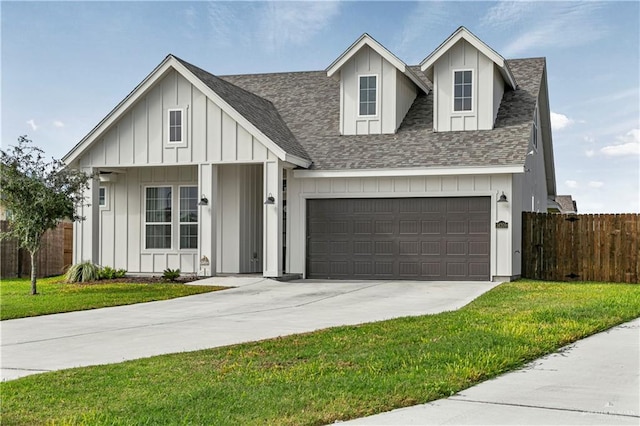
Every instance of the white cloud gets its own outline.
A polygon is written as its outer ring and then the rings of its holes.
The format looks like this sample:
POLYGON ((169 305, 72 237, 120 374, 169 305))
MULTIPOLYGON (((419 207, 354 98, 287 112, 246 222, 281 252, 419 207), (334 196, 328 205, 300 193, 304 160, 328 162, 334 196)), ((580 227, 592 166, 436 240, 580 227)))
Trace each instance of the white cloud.
POLYGON ((590 149, 586 151, 585 150, 585 155, 590 158, 594 156, 595 154, 595 150, 591 149, 590 149))
POLYGON ((605 6, 599 3, 591 2, 536 2, 536 10, 531 10, 526 14, 516 15, 515 11, 503 6, 503 12, 490 11, 484 18, 489 21, 495 21, 502 17, 507 17, 511 19, 514 26, 535 14, 536 18, 532 25, 520 25, 524 32, 512 38, 510 42, 499 50, 506 58, 535 54, 555 48, 565 48, 588 44, 605 36, 607 32, 601 23, 602 19, 600 9, 605 6))
POLYGON ((573 180, 567 180, 566 179, 565 184, 568 188, 576 188, 579 186, 577 181, 573 180))
POLYGON ((618 139, 619 143, 606 146, 599 151, 606 156, 635 156, 640 155, 640 129, 632 129, 623 136, 619 136, 618 139))
POLYGON ((600 181, 591 181, 588 183, 588 187, 596 189, 598 188, 602 188, 604 185, 604 183, 600 181))
POLYGON ((53 126, 57 128, 63 128, 65 125, 62 121, 58 120, 54 120, 53 122, 53 126))
POLYGON ((480 23, 483 26, 498 29, 504 29, 516 25, 519 21, 525 17, 530 16, 531 11, 536 4, 532 2, 514 2, 502 1, 497 3, 489 9, 485 15, 481 18, 480 23))
POLYGON ((550 117, 552 130, 560 130, 565 128, 569 126, 575 122, 565 115, 551 111, 550 113, 550 117))
POLYGON ((263 3, 264 9, 260 20, 261 24, 257 35, 260 41, 265 43, 266 51, 276 51, 289 44, 302 45, 329 25, 330 21, 339 14, 340 3, 331 1, 299 2, 286 2, 275 1, 263 3))
POLYGON ((26 121, 26 125, 27 123, 31 128, 33 131, 37 131, 39 127, 35 122, 35 120, 33 119, 29 119, 31 120, 26 121))

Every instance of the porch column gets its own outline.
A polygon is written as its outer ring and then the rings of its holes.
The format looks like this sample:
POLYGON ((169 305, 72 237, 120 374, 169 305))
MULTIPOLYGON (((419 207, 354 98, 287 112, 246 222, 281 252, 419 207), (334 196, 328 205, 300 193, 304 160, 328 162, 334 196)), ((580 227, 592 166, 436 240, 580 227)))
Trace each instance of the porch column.
POLYGON ((85 199, 86 205, 82 206, 81 211, 81 215, 85 219, 81 222, 76 223, 74 230, 79 230, 79 241, 75 238, 78 244, 74 248, 74 263, 79 263, 85 261, 89 261, 96 264, 100 264, 100 247, 99 234, 100 221, 99 198, 99 189, 100 185, 99 176, 99 170, 94 168, 87 168, 82 170, 91 176, 89 180, 89 187, 85 194, 87 198, 85 199))
POLYGON ((217 239, 216 230, 216 216, 218 197, 218 169, 216 165, 208 164, 199 164, 198 177, 199 198, 204 196, 208 201, 208 205, 199 205, 199 240, 198 261, 200 264, 198 268, 198 275, 205 276, 211 276, 215 275, 216 269, 216 243, 217 239))
POLYGON ((263 231, 263 276, 268 277, 278 277, 282 276, 282 262, 283 258, 282 235, 282 214, 283 210, 282 205, 282 182, 283 170, 279 158, 274 161, 269 161, 264 163, 264 191, 262 203, 271 195, 274 199, 273 204, 263 204, 263 218, 264 222, 263 231))

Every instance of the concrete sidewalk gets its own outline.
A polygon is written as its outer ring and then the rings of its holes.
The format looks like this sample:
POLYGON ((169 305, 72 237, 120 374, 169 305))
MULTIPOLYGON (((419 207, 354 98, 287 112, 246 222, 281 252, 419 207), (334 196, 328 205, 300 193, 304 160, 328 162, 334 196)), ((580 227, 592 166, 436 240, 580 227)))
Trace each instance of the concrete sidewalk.
POLYGON ((342 423, 346 425, 475 425, 479 424, 508 425, 640 425, 640 318, 577 342, 555 353, 540 359, 519 370, 482 383, 449 398, 342 423))
POLYGON ((345 281, 304 280, 287 282, 279 282, 259 277, 217 277, 195 283, 233 286, 237 288, 171 300, 5 321, 1 321, 1 380, 9 380, 32 374, 75 367, 111 363, 163 354, 197 350, 306 332, 335 326, 364 323, 405 316, 414 316, 458 309, 498 284, 486 282, 345 281))

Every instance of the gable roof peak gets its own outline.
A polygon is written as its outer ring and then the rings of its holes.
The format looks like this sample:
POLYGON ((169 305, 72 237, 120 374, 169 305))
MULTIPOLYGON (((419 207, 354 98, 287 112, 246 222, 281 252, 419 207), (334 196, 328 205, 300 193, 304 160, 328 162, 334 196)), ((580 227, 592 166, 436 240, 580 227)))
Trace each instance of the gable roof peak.
POLYGON ((332 77, 338 73, 345 63, 349 61, 358 51, 366 45, 373 50, 407 77, 418 87, 425 93, 429 93, 429 89, 426 85, 414 72, 409 66, 371 36, 365 32, 340 55, 326 70, 328 77, 332 77))
POLYGON ((498 67, 505 81, 512 89, 516 89, 517 85, 514 77, 505 58, 498 53, 465 27, 460 26, 442 43, 420 63, 421 71, 427 75, 427 77, 432 78, 433 68, 435 62, 439 59, 454 45, 460 40, 464 40, 470 44, 479 51, 495 63, 498 67))

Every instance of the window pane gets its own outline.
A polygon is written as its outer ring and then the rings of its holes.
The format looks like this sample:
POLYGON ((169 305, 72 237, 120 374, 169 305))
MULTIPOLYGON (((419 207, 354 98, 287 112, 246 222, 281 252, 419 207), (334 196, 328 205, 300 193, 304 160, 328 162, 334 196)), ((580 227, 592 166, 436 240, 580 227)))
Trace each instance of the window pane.
POLYGON ((467 111, 471 111, 472 107, 471 106, 471 100, 470 98, 466 98, 464 99, 463 100, 463 110, 467 111))
POLYGON ((376 113, 376 106, 375 102, 369 104, 368 114, 371 115, 375 115, 376 113))
POLYGON ((99 206, 106 206, 106 188, 102 187, 100 187, 99 190, 99 206))
POLYGON ((146 189, 146 212, 145 216, 147 222, 171 222, 171 187, 151 187, 146 189))
POLYGON ((366 115, 368 114, 367 109, 367 104, 363 103, 360 104, 359 115, 366 115))
POLYGON ((462 72, 456 71, 454 74, 455 84, 461 84, 462 82, 462 72))
MULTIPOLYGON (((464 90, 463 96, 466 97, 471 97, 471 85, 463 85, 465 86, 461 86, 464 90)), ((457 94, 456 96, 458 96, 457 94)))
POLYGON ((459 85, 455 85, 454 88, 454 97, 458 98, 462 96, 462 90, 463 86, 459 85))
POLYGON ((194 225, 188 224, 190 225, 180 225, 180 249, 197 249, 197 235, 198 225, 194 225))
POLYGON ((470 71, 464 71, 464 78, 463 82, 466 83, 470 84, 472 82, 471 77, 472 79, 472 72, 470 71))
POLYGON ((461 111, 462 109, 462 99, 455 99, 454 102, 454 110, 457 111, 461 111))
POLYGON ((197 206, 198 200, 197 193, 197 187, 180 187, 180 222, 198 222, 198 210, 197 206))
POLYGON ((171 248, 171 225, 146 225, 146 249, 167 249, 171 248))

